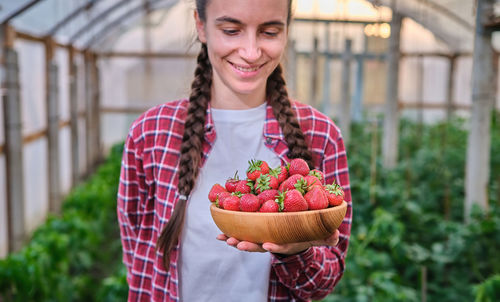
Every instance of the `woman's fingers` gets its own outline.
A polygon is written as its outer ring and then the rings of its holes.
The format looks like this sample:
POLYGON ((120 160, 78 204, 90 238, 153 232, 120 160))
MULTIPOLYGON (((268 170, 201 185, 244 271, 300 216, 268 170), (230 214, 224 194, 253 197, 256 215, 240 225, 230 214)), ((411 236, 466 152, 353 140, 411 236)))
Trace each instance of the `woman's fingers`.
POLYGON ((276 244, 267 242, 263 244, 258 244, 246 241, 240 241, 233 237, 228 237, 224 234, 220 234, 216 237, 218 240, 225 241, 229 245, 238 249, 238 250, 250 252, 269 252, 281 254, 290 255, 297 254, 306 250, 310 247, 315 246, 336 246, 339 241, 339 232, 337 229, 331 236, 323 240, 319 240, 307 242, 292 243, 284 244, 276 244))
POLYGON ((273 253, 283 254, 288 255, 296 254, 304 251, 313 246, 332 246, 332 247, 337 245, 339 240, 339 233, 337 229, 331 236, 323 240, 318 240, 306 242, 283 244, 265 243, 262 245, 263 249, 273 253))
POLYGON ((253 252, 267 252, 266 250, 262 248, 262 245, 246 241, 242 241, 238 243, 236 247, 240 250, 242 251, 253 252))
POLYGON ((250 252, 268 252, 259 244, 258 244, 246 241, 240 241, 237 239, 233 237, 227 237, 227 236, 223 234, 219 234, 216 238, 218 240, 224 241, 229 245, 238 249, 238 250, 250 252))
POLYGON ((224 234, 218 234, 216 238, 218 240, 225 241, 229 238, 224 234))

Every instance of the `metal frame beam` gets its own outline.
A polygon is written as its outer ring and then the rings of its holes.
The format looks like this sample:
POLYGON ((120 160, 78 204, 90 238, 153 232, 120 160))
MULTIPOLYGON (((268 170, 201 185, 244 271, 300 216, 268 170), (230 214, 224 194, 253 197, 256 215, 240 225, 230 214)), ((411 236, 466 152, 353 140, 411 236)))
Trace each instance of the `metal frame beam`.
POLYGON ((105 19, 106 16, 123 5, 130 2, 129 0, 123 0, 116 3, 95 17, 91 20, 84 26, 80 28, 77 32, 70 37, 69 42, 71 44, 73 44, 75 40, 82 35, 82 34, 90 29, 100 22, 105 19))
POLYGON ((4 25, 11 21, 13 19, 17 17, 33 7, 34 6, 44 0, 32 0, 32 1, 26 4, 6 17, 6 18, 2 20, 1 25, 4 25))
MULTIPOLYGON (((112 29, 120 25, 123 20, 129 18, 135 14, 138 13, 144 9, 144 3, 142 3, 129 10, 113 21, 109 23, 105 26, 96 34, 92 37, 84 44, 83 49, 89 49, 100 40, 110 34, 111 30, 112 29)), ((151 0, 149 2, 150 7, 153 7, 153 5, 166 0, 151 0)), ((172 6, 175 3, 171 3, 172 6)))
POLYGON ((88 2, 74 10, 74 11, 68 14, 65 18, 55 25, 49 30, 47 32, 44 36, 53 36, 58 30, 64 26, 73 19, 78 16, 82 12, 90 10, 98 0, 89 0, 88 2))

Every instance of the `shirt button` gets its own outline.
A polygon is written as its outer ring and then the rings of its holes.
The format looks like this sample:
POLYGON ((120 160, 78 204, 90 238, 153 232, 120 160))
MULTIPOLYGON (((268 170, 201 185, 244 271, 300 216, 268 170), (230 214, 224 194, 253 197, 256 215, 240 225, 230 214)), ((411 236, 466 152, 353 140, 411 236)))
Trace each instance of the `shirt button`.
POLYGON ((269 136, 267 139, 266 137, 266 142, 267 144, 271 144, 272 142, 272 140, 269 136))

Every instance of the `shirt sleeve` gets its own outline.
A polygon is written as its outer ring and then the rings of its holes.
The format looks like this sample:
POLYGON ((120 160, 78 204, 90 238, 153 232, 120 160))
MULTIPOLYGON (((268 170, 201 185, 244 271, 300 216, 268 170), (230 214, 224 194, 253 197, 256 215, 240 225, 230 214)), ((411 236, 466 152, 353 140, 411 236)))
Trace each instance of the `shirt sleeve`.
POLYGON ((334 181, 343 187, 345 194, 344 198, 348 205, 345 218, 339 228, 340 235, 339 242, 336 247, 331 247, 323 246, 310 248, 300 254, 286 257, 273 257, 272 267, 280 283, 287 287, 293 296, 301 300, 321 299, 328 295, 339 281, 343 274, 345 266, 345 259, 347 251, 351 227, 352 209, 348 170, 346 154, 344 144, 340 134, 334 139, 330 139, 325 147, 325 153, 322 164, 322 168, 325 175, 325 180, 328 185, 334 181))
POLYGON ((141 205, 144 204, 146 188, 145 181, 145 176, 142 163, 142 148, 136 143, 130 134, 126 140, 122 159, 121 170, 117 199, 117 213, 120 229, 123 252, 123 261, 127 269, 127 278, 130 282, 133 260, 133 256, 138 240, 138 232, 142 217, 141 205))

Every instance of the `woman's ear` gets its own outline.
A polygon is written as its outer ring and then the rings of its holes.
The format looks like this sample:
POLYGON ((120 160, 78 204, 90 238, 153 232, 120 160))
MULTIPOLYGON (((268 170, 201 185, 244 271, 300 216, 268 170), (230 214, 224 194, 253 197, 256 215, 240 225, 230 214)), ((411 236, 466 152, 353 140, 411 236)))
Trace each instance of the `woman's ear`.
POLYGON ((196 29, 198 34, 198 38, 202 43, 206 43, 206 36, 204 23, 199 17, 199 15, 197 11, 195 9, 194 14, 194 16, 196 25, 196 29))

